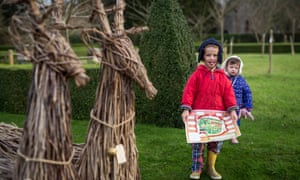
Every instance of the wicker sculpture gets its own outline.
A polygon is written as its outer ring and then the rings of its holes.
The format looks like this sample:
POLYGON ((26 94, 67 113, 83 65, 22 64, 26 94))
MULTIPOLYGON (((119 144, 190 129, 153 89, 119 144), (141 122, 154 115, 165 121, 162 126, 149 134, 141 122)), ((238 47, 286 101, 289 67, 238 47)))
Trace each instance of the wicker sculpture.
MULTIPOLYGON (((106 11, 102 2, 98 0, 92 0, 93 13, 90 19, 100 24, 95 24, 96 28, 83 31, 83 41, 89 46, 96 43, 102 48, 102 53, 96 52, 94 53, 101 57, 102 61, 101 71, 93 109, 92 108, 87 140, 77 163, 79 171, 80 178, 86 180, 100 179, 105 180, 111 179, 118 180, 127 180, 140 179, 137 155, 138 156, 134 131, 135 119, 135 97, 131 84, 134 80, 145 92, 147 97, 151 99, 156 95, 157 91, 148 79, 146 70, 140 58, 131 41, 128 37, 124 29, 124 24, 123 12, 125 8, 125 2, 121 0, 116 0, 116 6, 106 11), (121 164, 118 158, 118 153, 121 153, 119 147, 124 147, 124 155, 126 162, 121 164), (109 22, 107 12, 114 12, 114 22, 109 22)), ((130 29, 133 31, 138 31, 138 29, 130 29)))
POLYGON ((77 57, 69 45, 60 33, 59 29, 64 28, 60 20, 62 0, 54 1, 52 6, 42 12, 37 1, 31 0, 22 0, 18 1, 11 1, 9 2, 22 3, 27 6, 28 12, 20 16, 14 16, 9 30, 13 42, 18 52, 31 59, 33 66, 32 80, 28 98, 26 118, 24 126, 24 130, 18 151, 18 156, 14 175, 14 179, 29 179, 33 180, 50 179, 63 180, 80 179, 72 161, 75 151, 72 146, 72 142, 70 126, 71 110, 70 96, 67 82, 68 78, 74 78, 76 85, 81 86, 85 85, 89 79, 77 57), (52 19, 47 18, 52 15, 52 19), (29 46, 23 46, 28 43, 29 46))
MULTIPOLYGON (((11 124, 1 123, 0 124, 0 179, 3 180, 12 180, 15 172, 16 160, 18 156, 18 150, 20 143, 20 142, 23 138, 22 139, 23 132, 23 128, 19 128, 16 126, 11 124)), ((79 156, 82 151, 84 144, 73 144, 73 148, 75 151, 75 153, 72 160, 73 166, 78 160, 79 156)))

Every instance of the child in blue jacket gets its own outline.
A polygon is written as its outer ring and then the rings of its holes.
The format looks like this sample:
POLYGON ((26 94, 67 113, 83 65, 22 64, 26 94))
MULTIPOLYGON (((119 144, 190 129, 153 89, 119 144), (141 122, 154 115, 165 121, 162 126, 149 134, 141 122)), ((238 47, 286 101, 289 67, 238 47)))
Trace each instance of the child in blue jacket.
MULTIPOLYGON (((252 97, 252 93, 250 87, 246 81, 242 76, 241 74, 242 74, 243 63, 240 57, 234 55, 229 57, 224 61, 224 62, 221 67, 223 68, 226 74, 231 81, 233 86, 237 103, 238 107, 237 113, 239 118, 237 122, 237 123, 239 127, 241 123, 240 118, 242 117, 247 118, 251 118, 249 119, 254 120, 254 118, 251 113, 251 111, 253 107, 252 97)), ((238 138, 233 138, 231 142, 235 144, 239 143, 237 139, 238 138)))

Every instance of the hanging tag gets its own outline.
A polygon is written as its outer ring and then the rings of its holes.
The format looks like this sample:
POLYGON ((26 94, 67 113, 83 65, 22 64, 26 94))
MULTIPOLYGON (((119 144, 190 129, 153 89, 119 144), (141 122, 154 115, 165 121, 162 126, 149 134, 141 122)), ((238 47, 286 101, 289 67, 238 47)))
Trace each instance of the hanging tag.
POLYGON ((120 144, 116 146, 116 155, 118 164, 122 164, 126 162, 126 157, 124 147, 122 144, 120 144))

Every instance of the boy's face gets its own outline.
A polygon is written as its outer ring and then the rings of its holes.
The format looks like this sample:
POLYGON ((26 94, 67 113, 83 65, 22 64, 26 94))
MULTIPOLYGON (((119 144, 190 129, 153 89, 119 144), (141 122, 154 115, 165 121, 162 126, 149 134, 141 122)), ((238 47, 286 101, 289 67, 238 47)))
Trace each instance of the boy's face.
POLYGON ((229 65, 228 65, 227 69, 228 73, 230 76, 234 76, 238 75, 240 66, 237 64, 231 64, 229 65))
POLYGON ((203 58, 204 60, 204 64, 207 68, 211 70, 215 69, 217 65, 218 57, 219 48, 215 46, 208 46, 210 45, 206 46, 204 50, 204 54, 203 58))

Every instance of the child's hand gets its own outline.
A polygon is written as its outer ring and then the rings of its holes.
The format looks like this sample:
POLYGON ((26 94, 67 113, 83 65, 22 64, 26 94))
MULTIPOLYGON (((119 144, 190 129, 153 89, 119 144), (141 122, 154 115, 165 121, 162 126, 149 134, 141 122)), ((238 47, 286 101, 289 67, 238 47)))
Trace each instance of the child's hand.
POLYGON ((236 111, 234 110, 235 111, 231 111, 230 114, 231 118, 233 121, 237 121, 238 119, 238 117, 236 111))
POLYGON ((250 119, 253 120, 254 120, 254 116, 250 113, 252 112, 247 112, 246 116, 250 119))
POLYGON ((189 114, 189 110, 184 110, 182 113, 182 121, 185 123, 188 119, 189 114))
POLYGON ((248 118, 252 120, 254 120, 254 116, 250 113, 252 112, 249 112, 246 108, 242 108, 244 109, 241 109, 239 115, 239 119, 241 117, 247 119, 248 118))

